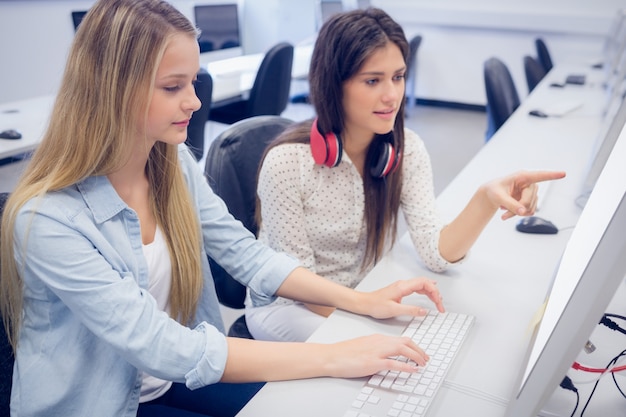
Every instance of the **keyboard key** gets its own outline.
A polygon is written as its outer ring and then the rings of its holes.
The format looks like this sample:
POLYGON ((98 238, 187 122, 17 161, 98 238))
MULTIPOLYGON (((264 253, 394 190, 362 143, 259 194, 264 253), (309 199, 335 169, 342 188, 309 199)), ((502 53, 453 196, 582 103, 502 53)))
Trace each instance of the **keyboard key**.
MULTIPOLYGON (((431 358, 425 367, 420 367, 414 372, 383 371, 371 376, 364 385, 344 417, 365 417, 369 416, 390 417, 427 417, 428 411, 431 401, 442 385, 447 372, 458 352, 474 320, 472 315, 453 313, 439 313, 431 310, 426 316, 413 318, 401 333, 404 337, 409 337, 429 354, 431 358)), ((416 364, 401 355, 391 359, 416 364)))

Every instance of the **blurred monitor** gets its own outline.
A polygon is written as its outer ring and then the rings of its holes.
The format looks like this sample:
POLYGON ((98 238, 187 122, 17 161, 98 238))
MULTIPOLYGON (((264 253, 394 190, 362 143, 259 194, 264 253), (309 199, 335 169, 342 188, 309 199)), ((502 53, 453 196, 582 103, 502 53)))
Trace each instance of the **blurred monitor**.
POLYGON ((626 90, 620 96, 616 96, 612 101, 606 114, 599 132, 586 169, 586 174, 583 182, 582 191, 576 202, 579 206, 584 207, 607 161, 622 130, 626 124, 626 90))
POLYGON ((318 10, 317 25, 318 29, 332 16, 336 14, 344 11, 343 1, 323 0, 318 1, 318 10))
POLYGON ((603 47, 603 61, 602 66, 605 72, 606 84, 610 87, 612 82, 616 75, 620 70, 620 64, 623 64, 626 53, 626 9, 619 9, 616 13, 605 39, 603 47))
POLYGON ((77 30, 79 26, 87 12, 88 11, 72 11, 71 14, 75 32, 77 30))
POLYGON ((626 163, 626 129, 622 129, 614 148, 574 229, 561 258, 543 307, 543 314, 535 326, 528 348, 527 357, 519 371, 519 378, 506 409, 505 417, 527 417, 544 415, 541 411, 569 371, 605 313, 614 295, 624 280, 626 273, 626 197, 626 163))
POLYGON ((241 55, 241 35, 240 31, 238 7, 236 3, 230 4, 221 4, 199 5, 194 6, 195 23, 200 32, 198 41, 200 46, 200 52, 203 53, 217 51, 236 51, 232 56, 241 55))

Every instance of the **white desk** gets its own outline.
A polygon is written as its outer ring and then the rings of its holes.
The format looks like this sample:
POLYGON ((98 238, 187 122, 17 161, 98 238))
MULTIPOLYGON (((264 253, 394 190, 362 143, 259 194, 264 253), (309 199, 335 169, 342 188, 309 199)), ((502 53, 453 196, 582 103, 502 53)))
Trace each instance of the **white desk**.
MULTIPOLYGON (((409 237, 405 234, 394 248, 359 285, 360 290, 373 290, 396 280, 422 275, 437 278, 447 310, 470 313, 476 316, 475 324, 430 410, 430 416, 465 416, 502 417, 507 401, 514 389, 527 347, 531 319, 543 301, 553 273, 571 232, 565 229, 555 235, 528 235, 517 232, 514 227, 517 220, 502 221, 497 215, 487 226, 464 263, 443 274, 434 274, 421 265, 409 237)), ((565 77, 556 68, 529 97, 519 109, 438 197, 437 204, 443 218, 452 219, 460 211, 480 184, 518 169, 555 169, 568 171, 567 178, 551 184, 543 204, 540 215, 549 219, 562 229, 575 224, 581 211, 573 202, 579 193, 584 169, 600 123, 600 109, 604 96, 603 91, 592 83, 558 90, 546 86, 565 77), (530 109, 556 100, 584 99, 584 106, 562 118, 539 119, 527 114, 530 109)), ((268 383, 237 416, 342 416, 366 379, 318 379, 268 383)), ((330 343, 375 332, 398 335, 407 319, 375 320, 337 310, 310 338, 311 342, 330 343)), ((431 306, 425 297, 411 296, 405 302, 431 306)), ((567 73, 578 72, 568 68, 567 73)))
MULTIPOLYGON (((0 130, 13 129, 17 130, 22 134, 22 138, 17 140, 0 139, 0 159, 15 156, 31 151, 39 144, 48 120, 55 97, 51 95, 2 104, 0 104, 0 130)), ((265 54, 253 54, 229 58, 209 63, 203 63, 213 78, 213 85, 212 102, 218 104, 246 94, 252 87, 256 74, 265 54)), ((295 46, 292 73, 293 79, 301 79, 307 77, 313 44, 295 46)))
MULTIPOLYGON (((203 63, 201 58, 201 64, 204 65, 213 78, 213 85, 212 102, 218 104, 245 94, 251 90, 259 67, 265 55, 264 53, 259 53, 229 58, 208 63, 203 63)), ((302 79, 307 77, 313 45, 299 45, 294 48, 294 55, 292 69, 292 79, 302 79)))
POLYGON ((0 159, 19 155, 33 150, 39 143, 46 127, 55 96, 43 96, 35 98, 0 104, 0 131, 8 129, 14 129, 18 131, 22 134, 22 138, 16 140, 0 139, 0 159))

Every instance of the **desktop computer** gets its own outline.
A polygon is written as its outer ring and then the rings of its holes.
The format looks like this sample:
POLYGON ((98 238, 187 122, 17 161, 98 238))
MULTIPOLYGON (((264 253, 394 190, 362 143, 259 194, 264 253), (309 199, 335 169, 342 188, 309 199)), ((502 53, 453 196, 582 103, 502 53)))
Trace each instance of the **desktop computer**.
POLYGON ((519 381, 506 409, 505 417, 536 417, 559 384, 572 388, 565 377, 577 357, 583 350, 591 334, 603 317, 612 298, 626 275, 626 233, 626 168, 623 163, 626 158, 626 129, 622 128, 618 139, 594 188, 564 251, 553 279, 551 288, 546 298, 542 317, 535 327, 534 335, 529 346, 527 359, 519 375, 519 381))
POLYGON ((194 6, 195 23, 200 31, 200 35, 198 40, 201 53, 219 54, 220 59, 242 55, 242 53, 238 6, 235 2, 230 4, 216 4, 198 5, 194 6))

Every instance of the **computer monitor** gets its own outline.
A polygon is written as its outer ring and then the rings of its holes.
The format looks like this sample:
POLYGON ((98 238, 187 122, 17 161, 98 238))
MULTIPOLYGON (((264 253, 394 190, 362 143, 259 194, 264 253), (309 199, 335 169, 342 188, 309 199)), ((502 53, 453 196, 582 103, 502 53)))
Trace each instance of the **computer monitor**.
POLYGON ((327 0, 318 0, 318 10, 317 23, 318 29, 333 15, 344 11, 343 1, 327 0))
POLYGON ((622 129, 618 140, 574 229, 561 258, 545 303, 544 315, 535 327, 528 351, 528 356, 520 371, 520 377, 505 412, 505 417, 536 417, 564 378, 602 317, 626 274, 626 198, 626 163, 626 129, 622 129))
POLYGON ((626 8, 618 10, 606 36, 603 48, 603 58, 602 67, 604 71, 606 85, 609 87, 613 79, 620 69, 620 62, 623 62, 623 58, 626 53, 626 8))
POLYGON ((87 12, 82 10, 80 11, 72 11, 71 14, 75 32, 77 30, 79 26, 87 12))
POLYGON ((200 31, 199 42, 201 53, 239 48, 241 48, 241 36, 240 31, 238 7, 236 3, 230 4, 220 4, 198 5, 194 6, 195 24, 200 31))
POLYGON ((623 128, 626 124, 626 91, 623 91, 621 95, 615 97, 610 104, 607 114, 604 117, 604 121, 596 138, 596 141, 586 170, 586 174, 582 186, 582 191, 576 201, 579 206, 584 207, 606 163, 623 128))

